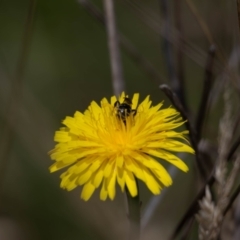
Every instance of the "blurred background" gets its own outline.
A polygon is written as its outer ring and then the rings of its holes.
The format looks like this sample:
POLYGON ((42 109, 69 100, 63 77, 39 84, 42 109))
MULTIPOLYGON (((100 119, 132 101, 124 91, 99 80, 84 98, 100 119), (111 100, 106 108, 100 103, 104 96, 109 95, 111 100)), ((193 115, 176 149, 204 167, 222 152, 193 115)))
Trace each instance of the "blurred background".
MULTIPOLYGON (((47 152, 54 147, 53 137, 65 116, 72 116, 76 110, 84 111, 92 100, 99 102, 103 97, 113 96, 110 62, 105 28, 102 23, 101 18, 104 13, 103 2, 98 0, 39 1, 27 0, 0 0, 0 140, 1 148, 0 191, 0 240, 57 240, 126 239, 128 231, 125 196, 118 190, 115 200, 103 202, 99 200, 99 190, 87 203, 80 199, 80 187, 70 192, 60 189, 60 171, 50 175, 48 168, 52 163, 47 152)), ((154 104, 164 101, 166 107, 172 104, 158 86, 165 83, 169 85, 175 90, 174 78, 181 76, 184 93, 182 100, 192 119, 196 119, 202 94, 209 48, 214 44, 223 56, 217 57, 211 70, 214 79, 212 99, 201 135, 214 147, 217 141, 218 124, 222 111, 222 87, 225 80, 224 64, 229 64, 229 71, 237 73, 239 62, 239 35, 236 2, 219 0, 205 1, 192 0, 170 1, 114 0, 118 31, 121 36, 121 57, 127 94, 140 93, 141 100, 150 94, 154 104), (197 15, 189 3, 193 4, 197 10, 197 15)), ((140 185, 142 221, 142 239, 168 239, 181 217, 196 194, 199 186, 195 157, 184 154, 183 158, 191 170, 187 174, 177 171, 166 164, 164 166, 170 169, 174 182, 170 188, 163 190, 161 197, 153 197, 144 185, 140 185)), ((191 235, 196 238, 196 230, 191 235)))

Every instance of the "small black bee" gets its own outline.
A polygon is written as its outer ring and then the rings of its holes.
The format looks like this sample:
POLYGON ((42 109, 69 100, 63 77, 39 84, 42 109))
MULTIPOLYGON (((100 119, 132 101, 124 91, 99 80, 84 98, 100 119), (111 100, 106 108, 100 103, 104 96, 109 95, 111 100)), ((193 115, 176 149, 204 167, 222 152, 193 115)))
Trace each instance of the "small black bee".
POLYGON ((137 112, 138 111, 134 109, 133 111, 132 106, 132 102, 130 98, 126 97, 125 96, 123 103, 121 103, 118 101, 115 102, 114 106, 116 110, 116 115, 122 120, 123 120, 124 124, 126 121, 126 117, 130 116, 131 112, 132 113, 134 117, 135 116, 137 112))

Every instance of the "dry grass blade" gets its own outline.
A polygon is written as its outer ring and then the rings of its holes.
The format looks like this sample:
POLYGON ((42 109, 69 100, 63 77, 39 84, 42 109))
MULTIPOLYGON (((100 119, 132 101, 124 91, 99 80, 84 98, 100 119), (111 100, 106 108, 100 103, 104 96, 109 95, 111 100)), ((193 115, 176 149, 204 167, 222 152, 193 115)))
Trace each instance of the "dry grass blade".
POLYGON ((218 194, 222 194, 222 190, 225 186, 226 174, 227 168, 226 163, 227 165, 227 159, 229 146, 231 142, 233 134, 233 120, 231 114, 232 114, 232 110, 230 97, 231 93, 229 87, 227 87, 224 94, 224 100, 225 104, 224 111, 224 115, 220 122, 219 127, 219 139, 218 154, 218 158, 215 171, 215 178, 217 182, 217 188, 218 194))
POLYGON ((229 75, 230 79, 238 91, 238 78, 234 72, 232 72, 223 53, 220 48, 215 41, 212 35, 210 30, 205 22, 199 13, 192 0, 185 0, 188 6, 193 14, 197 20, 200 26, 210 45, 215 45, 218 49, 217 54, 216 54, 218 59, 222 64, 224 67, 227 74, 229 75))
POLYGON ((205 74, 204 83, 200 105, 197 116, 196 121, 196 125, 197 141, 200 141, 201 137, 202 130, 204 119, 206 114, 207 106, 208 101, 210 92, 213 84, 213 65, 215 54, 216 49, 214 45, 210 46, 209 52, 205 69, 205 74))
POLYGON ((16 122, 18 113, 18 109, 21 101, 21 91, 23 83, 25 70, 32 37, 35 11, 36 7, 36 0, 30 0, 29 3, 28 13, 27 15, 20 52, 15 74, 13 78, 12 89, 11 88, 10 98, 8 102, 7 111, 5 115, 5 120, 4 118, 5 123, 4 130, 1 137, 0 148, 0 164, 1 162, 0 171, 0 194, 1 190, 3 184, 4 174, 7 163, 9 159, 9 156, 14 138, 15 132, 12 126, 16 122))
MULTIPOLYGON (((151 14, 147 14, 145 10, 139 5, 139 3, 127 0, 123 0, 131 7, 133 13, 151 29, 157 34, 159 34, 160 33, 162 37, 167 39, 171 44, 188 57, 200 66, 204 68, 205 62, 205 60, 207 56, 205 52, 197 46, 193 44, 186 39, 181 35, 179 31, 175 30, 173 26, 169 29, 169 36, 166 36, 164 33, 162 24, 159 24, 159 20, 153 19, 152 15, 151 14), (179 38, 180 39, 182 43, 180 44, 179 38)), ((222 67, 217 61, 216 66, 218 69, 222 69, 222 67)))
POLYGON ((185 124, 189 132, 190 141, 195 152, 198 168, 200 175, 202 177, 202 181, 206 179, 206 174, 203 167, 201 160, 200 162, 200 157, 198 153, 198 148, 196 138, 196 132, 189 119, 185 109, 183 107, 179 99, 176 94, 172 91, 168 85, 164 84, 162 84, 161 86, 160 84, 160 89, 165 93, 170 100, 174 106, 180 113, 184 121, 186 121, 185 124))
MULTIPOLYGON (((187 39, 176 29, 172 25, 169 31, 169 36, 166 36, 163 30, 163 25, 164 21, 162 20, 162 24, 159 24, 159 20, 154 19, 152 12, 147 12, 145 8, 141 6, 141 3, 128 0, 124 0, 134 11, 134 12, 146 25, 158 34, 160 32, 161 36, 169 41, 175 47, 180 51, 187 56, 201 67, 205 67, 205 59, 207 58, 206 51, 197 46, 192 43, 187 39), (179 44, 181 40, 182 44, 179 44)), ((185 0, 191 11, 195 17, 208 41, 210 46, 214 45, 218 47, 218 49, 221 50, 215 41, 210 30, 208 26, 191 0, 185 0)), ((217 53, 217 58, 215 61, 215 66, 216 70, 220 70, 220 71, 224 68, 225 70, 232 79, 237 80, 236 76, 231 72, 229 68, 226 60, 222 52, 222 50, 217 53)))
MULTIPOLYGON (((174 231, 171 237, 169 238, 172 240, 176 238, 176 237, 184 226, 184 225, 188 223, 192 216, 199 210, 198 201, 204 197, 205 189, 207 185, 212 186, 215 182, 214 172, 213 172, 206 182, 203 188, 201 188, 201 189, 184 215, 174 231)), ((240 145, 240 136, 235 143, 232 146, 228 152, 227 158, 227 162, 228 161, 232 160, 233 155, 240 145)), ((233 199, 231 204, 230 205, 232 204, 234 200, 237 196, 240 190, 240 186, 239 189, 237 189, 232 197, 233 199)))
POLYGON ((211 194, 208 186, 207 185, 206 190, 205 197, 199 202, 200 208, 201 208, 199 212, 196 216, 196 218, 199 223, 199 240, 208 240, 213 239, 216 237, 216 233, 215 229, 217 226, 217 222, 221 219, 221 215, 217 208, 212 200, 211 194))
POLYGON ((237 0, 237 6, 238 20, 239 32, 240 34, 240 0, 237 0))
POLYGON ((115 18, 114 7, 114 1, 112 0, 104 0, 105 14, 105 23, 107 28, 108 44, 109 48, 110 60, 112 76, 112 81, 114 94, 118 96, 119 94, 120 96, 121 92, 125 90, 125 83, 123 77, 122 65, 119 46, 118 35, 115 18))
POLYGON ((185 0, 190 9, 195 16, 200 26, 206 37, 207 38, 210 45, 214 45, 215 43, 211 33, 208 27, 204 21, 202 19, 197 9, 191 0, 185 0))
POLYGON ((168 39, 170 38, 170 34, 169 30, 171 29, 170 24, 170 9, 169 2, 166 0, 159 0, 160 9, 161 15, 163 15, 164 20, 163 27, 163 31, 166 38, 163 39, 162 48, 163 54, 165 58, 166 65, 168 72, 169 79, 170 85, 179 98, 182 95, 179 90, 180 86, 179 80, 178 79, 176 75, 174 59, 172 47, 168 39))
POLYGON ((180 98, 184 107, 187 111, 189 110, 187 104, 186 99, 185 84, 185 80, 184 67, 185 63, 184 62, 184 58, 183 54, 181 50, 184 44, 182 38, 184 38, 184 35, 182 23, 181 9, 182 1, 180 0, 174 2, 174 17, 176 29, 177 29, 176 40, 178 43, 179 48, 177 49, 176 50, 176 59, 177 61, 176 70, 179 82, 179 88, 181 95, 181 97, 180 98))
MULTIPOLYGON (((120 44, 123 49, 124 52, 128 55, 130 59, 134 61, 141 70, 148 75, 150 79, 154 81, 158 86, 160 82, 161 83, 166 82, 166 81, 151 62, 143 56, 127 37, 120 32, 118 32, 119 40, 120 44)), ((90 1, 88 0, 78 0, 78 3, 82 5, 90 15, 105 27, 106 27, 105 20, 105 18, 101 11, 90 1)))
POLYGON ((216 240, 219 236, 221 230, 222 224, 226 210, 228 207, 231 200, 229 197, 238 173, 240 166, 240 154, 237 158, 231 171, 227 177, 227 159, 229 155, 228 151, 228 146, 230 145, 233 135, 232 103, 230 98, 231 92, 228 86, 224 94, 224 100, 225 104, 224 111, 224 115, 220 122, 219 129, 219 136, 218 159, 216 164, 215 173, 216 185, 217 189, 216 196, 216 200, 214 204, 210 197, 210 191, 207 189, 205 198, 200 202, 200 210, 196 217, 196 218, 199 223, 199 239, 204 240, 210 239, 212 240, 216 240))

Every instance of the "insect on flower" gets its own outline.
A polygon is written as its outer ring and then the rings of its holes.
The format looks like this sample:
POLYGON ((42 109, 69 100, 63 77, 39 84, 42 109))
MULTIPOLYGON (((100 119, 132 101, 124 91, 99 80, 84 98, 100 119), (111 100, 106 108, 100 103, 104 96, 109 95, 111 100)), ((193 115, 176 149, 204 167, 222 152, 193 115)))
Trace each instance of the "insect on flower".
POLYGON ((125 97, 123 103, 121 103, 118 101, 115 102, 114 105, 116 111, 116 115, 122 120, 124 121, 122 122, 126 122, 126 117, 130 116, 131 113, 134 117, 136 115, 137 111, 138 110, 132 109, 132 101, 129 97, 125 97))

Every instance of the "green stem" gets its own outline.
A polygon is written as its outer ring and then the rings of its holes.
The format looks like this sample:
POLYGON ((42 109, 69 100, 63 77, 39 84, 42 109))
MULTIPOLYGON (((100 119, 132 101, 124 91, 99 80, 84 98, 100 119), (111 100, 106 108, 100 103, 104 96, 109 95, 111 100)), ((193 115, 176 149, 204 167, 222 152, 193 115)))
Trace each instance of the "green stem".
MULTIPOLYGON (((128 239, 131 240, 139 240, 140 238, 140 205, 139 194, 136 197, 132 197, 127 187, 126 188, 126 193, 127 199, 128 209, 129 227, 129 234, 128 239)), ((138 192, 139 193, 138 182, 136 180, 138 192)))

